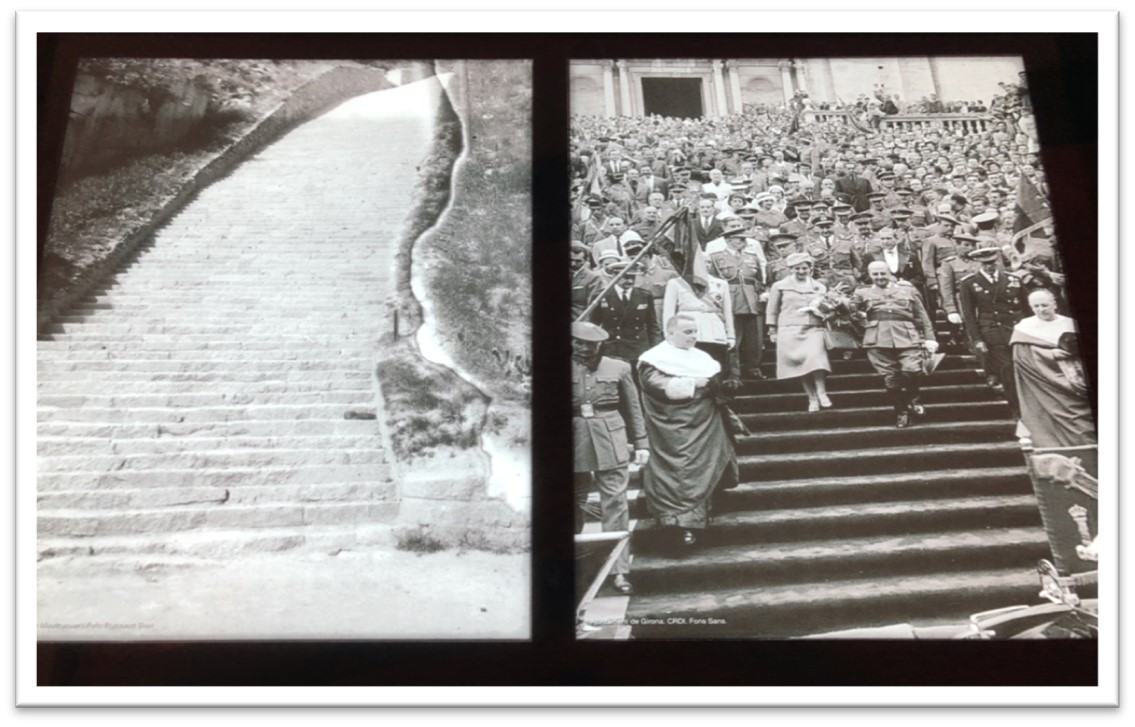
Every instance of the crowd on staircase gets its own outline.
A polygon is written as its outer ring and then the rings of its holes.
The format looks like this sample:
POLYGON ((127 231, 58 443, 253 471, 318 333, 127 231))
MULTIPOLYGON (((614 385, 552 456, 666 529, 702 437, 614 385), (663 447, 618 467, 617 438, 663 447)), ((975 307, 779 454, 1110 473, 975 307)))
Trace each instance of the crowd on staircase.
MULTIPOLYGON (((632 459, 644 468, 644 490, 651 513, 689 545, 708 521, 709 498, 736 473, 736 458, 727 445, 745 427, 727 406, 740 381, 765 378, 760 365, 775 358, 777 379, 798 378, 810 413, 833 407, 824 382, 832 361, 862 350, 882 378, 900 429, 924 416, 918 382, 941 361, 940 341, 976 354, 987 384, 1008 401, 1014 420, 1049 421, 1053 413, 1038 409, 1034 375, 1022 403, 1013 364, 1016 327, 1031 311, 1044 318, 1050 344, 1067 369, 1077 363, 1074 325, 1068 318, 1062 271, 1027 93, 1023 85, 1003 84, 976 124, 952 125, 931 119, 907 124, 865 123, 863 115, 818 118, 806 97, 785 108, 716 118, 610 117, 578 116, 572 118, 573 232, 571 258, 577 501, 582 509, 593 482, 601 482, 603 530, 627 529, 626 474, 632 459), (597 465, 595 448, 609 448, 614 456, 597 465)), ((1095 442, 1082 376, 1060 403, 1074 409, 1071 440, 1095 442)), ((631 591, 624 567, 615 587, 631 591)))

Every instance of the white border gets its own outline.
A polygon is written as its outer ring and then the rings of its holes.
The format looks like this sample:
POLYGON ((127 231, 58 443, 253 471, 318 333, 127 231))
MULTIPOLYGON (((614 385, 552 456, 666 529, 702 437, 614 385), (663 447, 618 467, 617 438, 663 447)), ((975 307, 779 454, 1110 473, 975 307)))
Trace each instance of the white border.
MULTIPOLYGON (((1118 329, 1118 207, 1117 203, 1118 17, 1115 12, 917 12, 697 12, 689 13, 581 12, 334 12, 284 13, 228 12, 221 14, 206 12, 23 12, 16 17, 17 141, 17 216, 16 340, 21 341, 16 360, 20 386, 17 396, 17 477, 18 539, 16 703, 20 705, 205 704, 219 705, 380 704, 481 705, 504 704, 684 705, 693 704, 736 705, 1109 705, 1118 703, 1118 639, 1100 641, 1100 686, 1092 688, 713 688, 682 689, 666 688, 370 688, 366 689, 44 688, 35 686, 35 487, 34 415, 35 329, 35 153, 35 32, 218 32, 374 32, 574 32, 629 28, 636 32, 714 32, 751 29, 758 32, 901 32, 915 27, 936 32, 1091 32, 1100 34, 1100 210, 1099 327, 1101 461, 1100 465, 1102 526, 1118 531, 1117 492, 1106 484, 1118 482, 1118 344, 1110 334, 1118 329)), ((1117 603, 1118 568, 1114 559, 1101 565, 1102 633, 1117 634, 1116 610, 1105 605, 1117 603)), ((609 6, 584 0, 571 6, 609 6)), ((875 6, 909 7, 909 3, 879 3, 875 6)), ((153 5, 122 1, 120 7, 153 5)), ((1052 714, 1063 722, 1078 716, 1052 714)), ((502 1, 498 7, 519 5, 502 1)))

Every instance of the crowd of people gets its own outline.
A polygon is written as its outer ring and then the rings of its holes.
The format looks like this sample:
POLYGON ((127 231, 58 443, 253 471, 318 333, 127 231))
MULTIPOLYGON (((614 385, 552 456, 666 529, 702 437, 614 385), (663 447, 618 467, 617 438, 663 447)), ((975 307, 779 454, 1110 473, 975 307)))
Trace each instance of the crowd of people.
MULTIPOLYGON (((741 378, 762 379, 775 356, 775 378, 799 380, 808 413, 833 407, 826 385, 832 362, 860 348, 881 377, 899 429, 925 416, 919 385, 940 359, 938 336, 971 350, 991 387, 1006 399, 1014 417, 1045 438, 1055 401, 1061 404, 1067 441, 1095 440, 1085 389, 1063 383, 1075 351, 1065 335, 1075 326, 1058 312, 1066 308, 1061 262, 1045 200, 1046 184, 1024 85, 1003 84, 1004 93, 981 105, 985 130, 934 123, 896 127, 849 117, 819 120, 805 111, 817 107, 799 95, 789 107, 718 118, 574 117, 572 122, 573 232, 571 255, 577 529, 588 492, 599 485, 604 530, 627 529, 626 484, 629 464, 641 466, 648 507, 660 524, 673 528, 679 545, 693 545, 708 521, 713 492, 737 480, 733 438, 744 429, 727 405, 741 378), (697 241, 691 257, 674 248, 682 224, 697 241), (1018 375, 1029 379, 1027 394, 1018 392, 1018 375), (609 447, 616 450, 614 458, 595 458, 609 447)), ((865 116, 900 101, 878 86, 875 99, 859 99, 865 116)), ((614 569, 618 591, 631 591, 626 561, 614 569)), ((948 112, 936 105, 919 113, 948 112)))

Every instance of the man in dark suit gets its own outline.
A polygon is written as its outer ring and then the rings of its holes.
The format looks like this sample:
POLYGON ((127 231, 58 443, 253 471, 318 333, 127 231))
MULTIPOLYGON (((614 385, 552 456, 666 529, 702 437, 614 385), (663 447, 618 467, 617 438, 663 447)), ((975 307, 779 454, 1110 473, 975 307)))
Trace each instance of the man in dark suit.
POLYGON ((980 263, 981 268, 963 279, 959 284, 958 298, 966 333, 978 353, 984 356, 987 363, 987 374, 995 374, 1002 384, 1014 418, 1019 412, 1010 341, 1014 326, 1024 318, 1028 309, 1025 289, 1020 279, 1001 268, 1001 251, 996 247, 983 247, 969 253, 967 257, 980 263))
MULTIPOLYGON (((641 354, 661 342, 663 336, 655 314, 654 298, 649 292, 635 287, 635 270, 626 272, 611 289, 605 293, 591 315, 591 321, 605 330, 610 335, 603 348, 603 354, 609 357, 621 359, 635 365, 641 354)), ((610 266, 609 270, 614 274, 627 270, 630 264, 625 262, 610 266)))
POLYGON ((871 262, 879 261, 885 263, 890 274, 897 279, 910 283, 920 289, 923 283, 922 271, 918 260, 912 253, 899 247, 896 230, 888 226, 878 231, 873 244, 868 244, 867 248, 869 252, 861 258, 861 271, 862 277, 869 277, 868 268, 871 262), (877 244, 878 250, 870 252, 877 244))
POLYGON ((651 193, 657 192, 668 197, 670 186, 668 181, 655 175, 650 166, 644 164, 640 169, 639 181, 638 183, 639 191, 635 196, 645 202, 651 193))
POLYGON ((699 200, 695 225, 699 243, 703 250, 708 242, 721 236, 723 232, 723 226, 721 220, 717 218, 718 210, 716 206, 717 197, 711 193, 706 193, 699 200))
POLYGON ((867 211, 869 205, 868 195, 873 191, 869 181, 859 176, 858 169, 852 163, 836 163, 835 169, 837 174, 835 185, 835 193, 846 195, 857 212, 867 211))

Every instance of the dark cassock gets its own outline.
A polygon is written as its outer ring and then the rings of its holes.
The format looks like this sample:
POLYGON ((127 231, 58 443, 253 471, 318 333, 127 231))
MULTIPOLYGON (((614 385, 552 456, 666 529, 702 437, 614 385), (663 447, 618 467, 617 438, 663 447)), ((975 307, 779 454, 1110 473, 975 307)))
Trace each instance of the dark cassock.
POLYGON ((1097 443, 1096 429, 1089 401, 1085 376, 1074 345, 1076 334, 1074 322, 1071 318, 1057 315, 1053 320, 1046 321, 1037 316, 1025 318, 1015 326, 1010 340, 1020 408, 1020 422, 1036 447, 1066 447, 1088 445, 1097 443))
POLYGON ((662 526, 699 530, 708 527, 712 494, 724 477, 729 484, 737 481, 737 459, 714 393, 720 378, 720 365, 712 356, 696 348, 681 348, 667 340, 650 349, 640 357, 638 366, 642 391, 643 411, 652 452, 644 472, 644 488, 649 510, 662 526))

